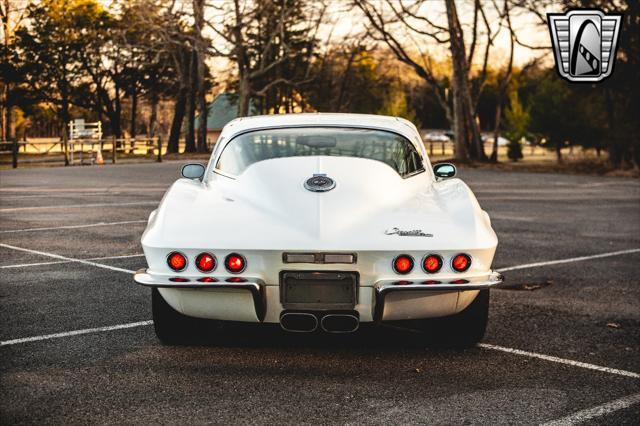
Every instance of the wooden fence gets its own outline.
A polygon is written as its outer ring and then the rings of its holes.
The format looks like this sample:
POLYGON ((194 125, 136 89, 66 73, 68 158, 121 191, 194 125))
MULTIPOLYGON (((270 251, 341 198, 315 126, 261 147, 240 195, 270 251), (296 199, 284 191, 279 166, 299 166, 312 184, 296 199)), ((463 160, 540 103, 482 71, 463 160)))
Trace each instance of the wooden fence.
POLYGON ((70 140, 65 144, 62 140, 36 141, 0 141, 0 165, 11 164, 14 169, 21 163, 32 164, 52 164, 79 165, 101 163, 117 163, 118 159, 129 158, 146 158, 160 162, 166 151, 161 138, 156 138, 117 139, 113 138, 97 139, 82 139, 70 140))

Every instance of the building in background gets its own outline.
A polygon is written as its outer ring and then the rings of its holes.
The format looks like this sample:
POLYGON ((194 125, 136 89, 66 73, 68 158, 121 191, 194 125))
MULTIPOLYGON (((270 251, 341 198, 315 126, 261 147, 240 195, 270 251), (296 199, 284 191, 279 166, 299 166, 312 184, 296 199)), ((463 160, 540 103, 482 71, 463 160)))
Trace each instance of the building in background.
MULTIPOLYGON (((210 146, 214 145, 218 138, 224 126, 229 122, 238 117, 238 99, 237 95, 229 93, 221 93, 208 105, 207 128, 207 139, 210 143, 210 146)), ((259 113, 255 100, 251 98, 249 110, 249 115, 258 115, 259 113)))

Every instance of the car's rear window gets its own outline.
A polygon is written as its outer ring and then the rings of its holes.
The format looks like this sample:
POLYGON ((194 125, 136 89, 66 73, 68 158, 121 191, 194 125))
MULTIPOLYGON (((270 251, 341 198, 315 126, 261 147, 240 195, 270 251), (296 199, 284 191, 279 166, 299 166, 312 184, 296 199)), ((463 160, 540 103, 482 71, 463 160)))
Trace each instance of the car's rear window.
POLYGON ((334 156, 362 158, 380 161, 388 165, 404 177, 424 170, 421 156, 411 142, 402 136, 387 131, 350 128, 288 128, 261 130, 243 134, 232 139, 224 149, 218 160, 216 167, 219 171, 233 175, 239 175, 256 162, 279 158, 305 156, 334 156))

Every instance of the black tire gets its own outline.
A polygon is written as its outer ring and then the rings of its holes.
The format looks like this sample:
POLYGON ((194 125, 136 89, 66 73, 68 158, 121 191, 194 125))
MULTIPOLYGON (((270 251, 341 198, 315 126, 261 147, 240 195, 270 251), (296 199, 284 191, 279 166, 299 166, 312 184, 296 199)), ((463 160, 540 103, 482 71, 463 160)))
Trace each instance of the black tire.
POLYGON ((467 348, 472 347, 481 341, 485 334, 488 319, 490 292, 487 288, 487 290, 480 290, 473 302, 462 311, 457 314, 440 318, 421 320, 415 321, 415 326, 424 332, 437 345, 454 348, 467 348))
POLYGON ((206 326, 207 321, 187 316, 178 312, 169 305, 164 299, 157 288, 152 288, 152 313, 155 332, 160 342, 166 345, 184 345, 196 343, 202 335, 203 326, 206 326))

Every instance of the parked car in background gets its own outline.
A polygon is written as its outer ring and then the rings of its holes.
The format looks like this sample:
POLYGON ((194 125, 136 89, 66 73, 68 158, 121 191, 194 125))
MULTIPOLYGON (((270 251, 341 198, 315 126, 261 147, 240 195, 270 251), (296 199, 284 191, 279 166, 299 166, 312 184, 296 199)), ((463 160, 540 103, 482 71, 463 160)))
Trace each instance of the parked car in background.
POLYGON ((424 139, 425 141, 436 142, 450 142, 451 138, 443 131, 429 131, 424 134, 424 139))
MULTIPOLYGON (((489 145, 493 145, 494 141, 494 136, 492 135, 482 135, 482 139, 483 143, 489 145)), ((504 137, 500 136, 498 138, 498 146, 500 147, 504 147, 508 146, 511 142, 510 140, 504 137)))

